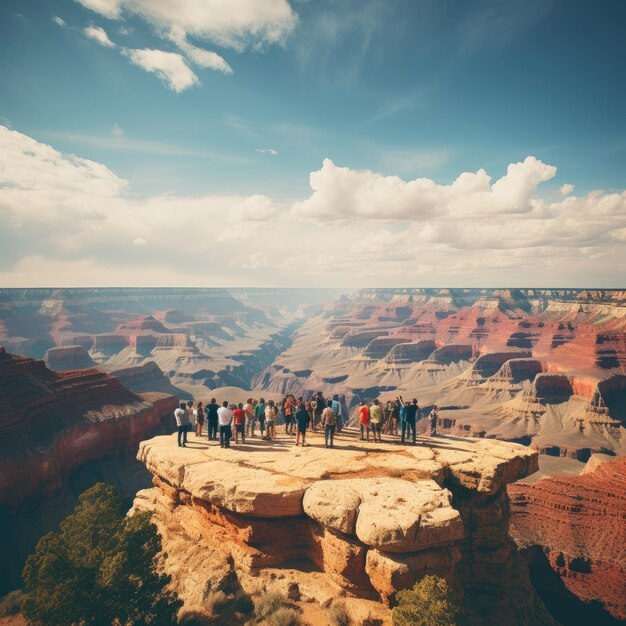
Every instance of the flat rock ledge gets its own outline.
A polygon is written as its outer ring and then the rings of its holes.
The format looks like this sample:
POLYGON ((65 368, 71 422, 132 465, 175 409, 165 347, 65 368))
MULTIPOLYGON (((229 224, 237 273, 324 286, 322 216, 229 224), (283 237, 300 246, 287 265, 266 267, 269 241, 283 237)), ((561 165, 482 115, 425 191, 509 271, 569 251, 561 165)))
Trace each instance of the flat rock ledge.
MULTIPOLYGON (((285 434, 271 443, 255 439, 226 450, 204 438, 191 437, 187 448, 178 448, 175 436, 162 436, 140 443, 138 458, 154 476, 155 488, 138 493, 133 510, 150 510, 164 537, 164 548, 174 580, 189 578, 189 557, 179 564, 174 553, 195 530, 193 551, 215 561, 217 553, 237 571, 240 581, 248 576, 263 577, 272 568, 286 568, 291 563, 309 563, 333 592, 392 604, 396 593, 430 572, 447 578, 461 597, 470 597, 484 621, 486 612, 493 612, 495 621, 515 617, 515 611, 523 610, 540 624, 547 623, 533 613, 534 594, 513 593, 514 552, 508 533, 509 514, 506 485, 538 471, 538 453, 520 445, 491 440, 443 436, 420 440, 417 446, 360 441, 345 434, 337 437, 335 449, 326 449, 319 434, 310 437, 310 446, 297 448, 285 434), (486 608, 480 607, 481 594, 486 594, 486 608)), ((219 573, 204 564, 193 576, 214 580, 219 573)), ((202 604, 195 591, 181 595, 195 606, 202 604)), ((317 579, 313 595, 325 588, 317 579)))

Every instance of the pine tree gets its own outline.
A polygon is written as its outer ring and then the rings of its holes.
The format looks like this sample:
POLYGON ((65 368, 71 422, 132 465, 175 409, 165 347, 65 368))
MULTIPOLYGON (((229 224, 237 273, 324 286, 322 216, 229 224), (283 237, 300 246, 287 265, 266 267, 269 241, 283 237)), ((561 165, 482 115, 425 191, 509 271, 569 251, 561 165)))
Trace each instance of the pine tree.
POLYGON ((435 576, 425 576, 414 585, 412 589, 398 592, 397 596, 399 603, 392 611, 393 626, 456 626, 456 620, 459 609, 452 599, 450 591, 445 580, 435 576))
POLYGON ((73 513, 61 523, 59 532, 52 532, 40 539, 34 552, 27 560, 23 573, 27 597, 23 606, 25 616, 32 625, 61 626, 76 624, 109 626, 113 624, 128 626, 161 625, 166 626, 176 623, 176 614, 182 604, 175 593, 166 588, 171 578, 160 570, 161 540, 156 528, 147 514, 140 513, 127 518, 124 514, 122 500, 115 488, 100 482, 82 494, 73 513))

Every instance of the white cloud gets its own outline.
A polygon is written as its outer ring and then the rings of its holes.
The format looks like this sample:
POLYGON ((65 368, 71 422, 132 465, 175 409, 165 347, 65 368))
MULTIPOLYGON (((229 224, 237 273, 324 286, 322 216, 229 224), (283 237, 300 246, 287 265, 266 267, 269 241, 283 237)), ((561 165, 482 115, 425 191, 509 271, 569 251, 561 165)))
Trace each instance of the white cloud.
MULTIPOLYGON (((579 198, 572 196, 553 202, 535 196, 533 188, 553 172, 534 158, 508 168, 504 183, 495 188, 486 173, 462 174, 448 187, 422 181, 420 188, 428 197, 420 219, 405 219, 406 211, 412 216, 412 204, 382 225, 366 210, 341 222, 327 223, 300 217, 301 206, 316 198, 316 190, 293 210, 265 195, 156 196, 140 199, 132 195, 128 183, 102 164, 59 151, 21 133, 0 126, 0 283, 7 286, 46 285, 181 284, 246 285, 253 269, 257 280, 268 285, 322 284, 340 286, 459 283, 478 286, 543 284, 611 286, 621 281, 626 271, 623 249, 626 238, 626 192, 610 193, 595 191, 579 198), (493 204, 484 212, 481 202, 493 204), (459 204, 455 194, 469 203, 459 204), (461 185, 454 193, 446 188, 461 185), (511 214, 511 206, 523 209, 511 214)), ((345 201, 351 211, 368 203, 390 207, 405 196, 414 199, 410 181, 340 167, 322 186, 335 211, 345 201), (347 181, 337 187, 337 175, 347 181)))
POLYGON ((261 149, 257 148, 255 151, 262 154, 266 154, 274 156, 278 155, 278 151, 272 148, 267 148, 261 149))
POLYGON ((104 29, 100 27, 91 25, 83 29, 84 34, 88 37, 96 41, 102 45, 106 47, 115 47, 115 45, 110 39, 108 35, 104 29))
POLYGON ((481 169, 474 173, 464 172, 450 185, 440 185, 427 177, 406 181, 397 176, 387 176, 368 170, 355 170, 337 166, 329 159, 324 160, 321 170, 310 173, 310 183, 313 193, 308 199, 295 205, 294 210, 301 216, 325 220, 334 220, 352 217, 382 220, 421 220, 438 216, 470 216, 525 213, 532 211, 531 197, 539 183, 551 179, 556 173, 556 167, 545 164, 530 155, 523 162, 510 164, 505 175, 491 185, 491 179, 485 170, 481 169))
POLYGON ((571 184, 565 184, 560 187, 559 192, 564 196, 570 195, 574 190, 575 189, 575 185, 571 184))
POLYGON ((61 18, 57 16, 53 16, 52 19, 57 25, 61 27, 65 27, 66 26, 66 22, 61 18))
POLYGON ((121 0, 78 0, 82 5, 91 10, 100 14, 109 19, 118 19, 121 14, 121 0))
POLYGON ((116 123, 113 127, 111 131, 111 134, 116 137, 124 137, 125 133, 123 129, 116 123))
POLYGON ((180 92, 199 83, 198 78, 188 65, 180 54, 158 50, 150 49, 126 49, 122 52, 130 59, 132 63, 140 67, 146 71, 156 75, 173 91, 180 92))
POLYGON ((232 74, 232 69, 223 57, 214 52, 198 47, 188 42, 184 31, 179 28, 174 28, 169 32, 169 37, 192 62, 199 67, 207 69, 211 69, 228 74, 232 74))

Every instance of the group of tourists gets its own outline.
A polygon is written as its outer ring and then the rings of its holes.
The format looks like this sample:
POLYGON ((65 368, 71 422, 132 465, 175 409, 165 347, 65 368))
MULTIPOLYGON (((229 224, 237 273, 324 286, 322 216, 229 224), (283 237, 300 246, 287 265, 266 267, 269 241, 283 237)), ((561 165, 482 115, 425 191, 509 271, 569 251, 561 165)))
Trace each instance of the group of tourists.
MULTIPOLYGON (((222 448, 229 448, 234 433, 235 444, 245 444, 246 437, 256 437, 257 428, 262 439, 270 441, 276 438, 276 425, 284 425, 286 435, 296 435, 296 445, 306 446, 307 431, 323 430, 327 449, 334 447, 335 432, 342 430, 344 419, 344 408, 338 394, 327 400, 321 392, 316 392, 307 401, 301 396, 287 395, 280 401, 249 398, 246 403, 232 404, 224 400, 220 406, 214 397, 206 406, 201 402, 181 403, 174 413, 178 431, 178 447, 186 447, 188 433, 193 429, 197 438, 201 436, 206 422, 208 441, 219 441, 222 448)), ((377 398, 370 404, 361 401, 358 412, 361 440, 370 441, 370 430, 374 441, 381 441, 382 433, 397 435, 401 429, 401 442, 412 436, 412 444, 416 444, 416 423, 422 417, 417 398, 408 403, 399 395, 394 401, 389 400, 383 405, 377 398)), ((431 436, 435 434, 438 415, 436 404, 428 415, 431 436)))
MULTIPOLYGON (((398 396, 395 400, 388 400, 384 406, 376 398, 370 406, 365 402, 361 402, 359 409, 359 417, 360 439, 370 441, 370 430, 375 441, 382 441, 381 437, 382 433, 397 435, 401 428, 401 442, 405 443, 406 439, 412 436, 412 444, 416 444, 417 423, 423 416, 417 399, 413 398, 411 402, 405 402, 402 396, 398 396)), ((433 405, 427 418, 431 436, 435 436, 438 418, 438 412, 437 405, 433 405)))

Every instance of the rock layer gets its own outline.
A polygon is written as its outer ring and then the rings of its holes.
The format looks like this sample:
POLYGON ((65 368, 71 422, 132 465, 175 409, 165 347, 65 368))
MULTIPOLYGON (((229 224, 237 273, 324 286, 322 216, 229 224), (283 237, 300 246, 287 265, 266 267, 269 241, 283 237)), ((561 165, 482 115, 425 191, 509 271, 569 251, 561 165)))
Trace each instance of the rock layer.
POLYGON ((509 486, 512 514, 511 532, 518 546, 529 551, 529 558, 538 560, 545 557, 562 582, 562 591, 558 594, 558 586, 545 579, 536 581, 538 587, 548 582, 551 593, 557 595, 555 602, 565 605, 571 602, 572 595, 586 603, 599 602, 607 612, 619 619, 626 620, 626 458, 607 460, 606 455, 593 455, 588 463, 590 469, 579 476, 545 478, 533 484, 517 483, 509 486))
POLYGON ((133 510, 150 510, 163 535, 168 568, 189 610, 201 610, 203 597, 197 588, 190 590, 183 582, 182 569, 194 578, 201 591, 234 574, 245 588, 266 577, 273 567, 294 568, 294 579, 304 586, 310 585, 310 594, 321 603, 325 594, 343 593, 392 605, 397 591, 410 586, 427 572, 446 577, 463 602, 470 624, 549 624, 553 623, 533 594, 526 575, 514 576, 520 560, 509 538, 506 484, 537 471, 537 453, 522 446, 494 441, 443 437, 415 447, 384 444, 359 447, 351 437, 340 435, 333 450, 317 445, 299 449, 280 439, 271 443, 256 440, 228 450, 193 439, 188 448, 178 448, 173 437, 157 437, 141 443, 138 457, 153 475, 155 487, 139 493, 133 510), (175 553, 193 526, 197 552, 214 559, 210 566, 203 557, 201 570, 175 553), (324 574, 313 585, 309 574, 312 563, 324 574), (512 592, 519 586, 527 595, 512 592))

